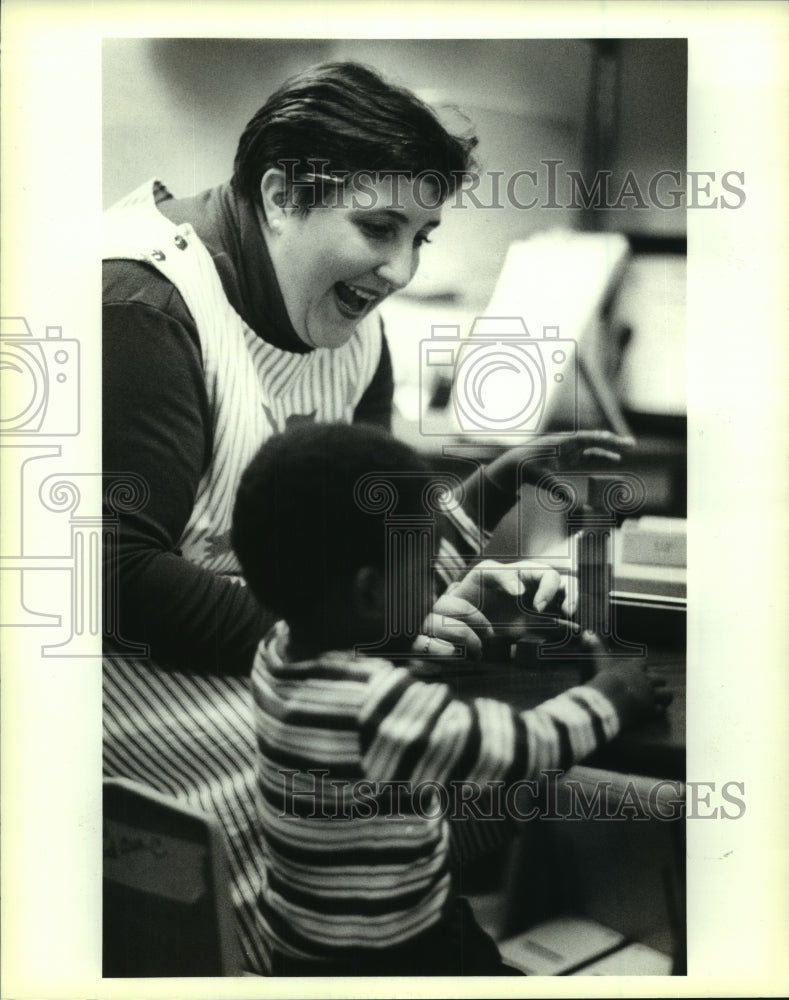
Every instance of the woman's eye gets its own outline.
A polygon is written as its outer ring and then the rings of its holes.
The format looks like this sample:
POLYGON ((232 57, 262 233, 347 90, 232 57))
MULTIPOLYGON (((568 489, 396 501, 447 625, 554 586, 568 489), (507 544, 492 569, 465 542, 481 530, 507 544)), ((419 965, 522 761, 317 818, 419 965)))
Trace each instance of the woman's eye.
POLYGON ((361 222, 360 227, 365 234, 369 237, 376 240, 384 240, 389 238, 393 233, 392 228, 385 224, 369 222, 361 222))
POLYGON ((419 233, 414 239, 414 246, 419 247, 425 244, 428 244, 432 242, 429 237, 426 233, 419 233))

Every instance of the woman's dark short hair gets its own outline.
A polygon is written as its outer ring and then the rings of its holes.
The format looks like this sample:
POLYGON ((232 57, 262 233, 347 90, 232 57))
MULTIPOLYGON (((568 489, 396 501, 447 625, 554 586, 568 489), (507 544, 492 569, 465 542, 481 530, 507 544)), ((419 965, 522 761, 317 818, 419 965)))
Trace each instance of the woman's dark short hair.
POLYGON ((423 176, 437 186, 439 203, 452 194, 472 165, 471 152, 477 143, 476 137, 453 135, 438 120, 435 113, 409 90, 388 83, 373 69, 350 61, 318 65, 286 81, 252 117, 238 143, 232 184, 237 193, 252 202, 261 204, 260 181, 269 167, 285 168, 295 205, 305 211, 316 203, 315 175, 327 175, 344 180, 359 173, 423 176), (294 184, 301 178, 311 182, 303 185, 294 184))
MULTIPOLYGON (((424 490, 432 478, 421 455, 380 428, 370 426, 334 424, 296 424, 265 442, 244 472, 237 491, 232 522, 231 540, 247 583, 260 603, 293 624, 308 611, 315 609, 324 596, 348 586, 360 567, 386 568, 385 509, 376 514, 359 502, 355 488, 361 477, 370 473, 396 484, 397 514, 425 516, 424 490)), ((388 489, 384 484, 374 495, 381 498, 388 489)))

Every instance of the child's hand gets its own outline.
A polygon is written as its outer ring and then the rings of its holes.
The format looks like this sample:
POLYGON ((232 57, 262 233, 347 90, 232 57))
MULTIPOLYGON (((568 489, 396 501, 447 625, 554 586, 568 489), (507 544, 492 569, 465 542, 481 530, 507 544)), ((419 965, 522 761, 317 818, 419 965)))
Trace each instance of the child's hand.
POLYGON ((630 663, 616 663, 609 660, 607 665, 587 683, 607 697, 616 709, 622 729, 634 726, 662 715, 672 698, 672 693, 665 689, 665 680, 654 676, 640 666, 630 663))

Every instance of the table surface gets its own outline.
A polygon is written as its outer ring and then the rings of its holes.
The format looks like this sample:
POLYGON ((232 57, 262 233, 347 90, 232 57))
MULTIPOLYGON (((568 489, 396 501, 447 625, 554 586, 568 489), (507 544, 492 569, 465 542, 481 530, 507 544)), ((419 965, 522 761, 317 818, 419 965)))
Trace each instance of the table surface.
MULTIPOLYGON (((597 766, 621 772, 684 781, 686 746, 685 653, 682 648, 649 648, 646 660, 650 670, 665 679, 674 699, 663 717, 620 735, 616 740, 584 761, 587 766, 597 766)), ((513 663, 458 662, 430 667, 426 670, 429 678, 446 682, 458 698, 490 697, 505 701, 518 711, 531 708, 581 682, 584 661, 524 666, 513 663)))

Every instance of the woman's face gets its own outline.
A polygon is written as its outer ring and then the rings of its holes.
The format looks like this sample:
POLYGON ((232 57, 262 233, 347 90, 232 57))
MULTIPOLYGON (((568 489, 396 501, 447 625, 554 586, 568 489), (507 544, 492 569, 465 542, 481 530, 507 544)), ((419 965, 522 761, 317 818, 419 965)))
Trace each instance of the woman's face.
POLYGON ((440 223, 441 207, 435 207, 435 189, 424 185, 416 188, 409 179, 388 177, 373 185, 370 177, 363 187, 349 187, 337 197, 338 204, 313 208, 303 215, 286 208, 268 216, 264 231, 289 317, 298 336, 312 348, 337 348, 348 342, 359 322, 393 292, 405 287, 417 270, 421 246, 428 241, 429 233, 440 223))

